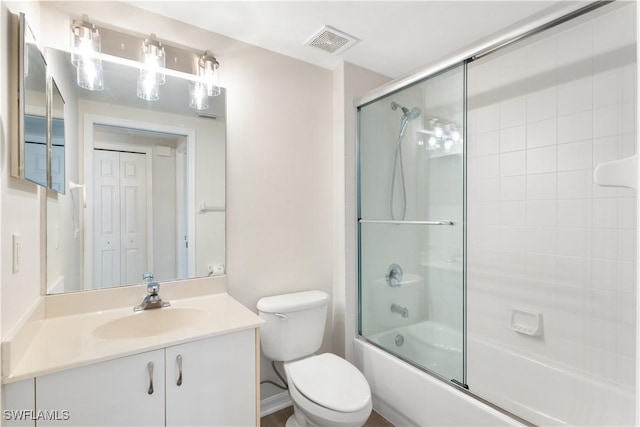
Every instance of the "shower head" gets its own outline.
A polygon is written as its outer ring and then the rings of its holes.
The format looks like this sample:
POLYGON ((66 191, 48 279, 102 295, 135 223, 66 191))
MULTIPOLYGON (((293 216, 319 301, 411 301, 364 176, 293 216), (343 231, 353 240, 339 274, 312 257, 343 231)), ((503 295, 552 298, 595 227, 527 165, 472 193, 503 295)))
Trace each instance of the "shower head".
POLYGON ((395 102, 391 102, 391 109, 395 111, 399 108, 400 108, 403 114, 403 119, 405 118, 408 120, 412 120, 418 117, 421 113, 421 109, 417 107, 415 107, 410 110, 408 108, 401 105, 395 102))

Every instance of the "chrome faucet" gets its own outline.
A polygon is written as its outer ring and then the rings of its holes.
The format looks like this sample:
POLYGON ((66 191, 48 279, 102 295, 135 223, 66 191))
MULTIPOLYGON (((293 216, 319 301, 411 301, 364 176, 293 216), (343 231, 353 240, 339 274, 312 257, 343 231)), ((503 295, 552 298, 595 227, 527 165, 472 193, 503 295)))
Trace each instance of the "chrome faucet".
POLYGON ((408 308, 400 306, 400 305, 393 303, 390 308, 391 312, 398 314, 399 314, 404 318, 408 318, 409 316, 409 312, 408 308))
POLYGON ((153 274, 149 272, 143 274, 143 284, 147 284, 147 294, 143 300, 140 304, 134 307, 135 312, 144 310, 149 309, 165 307, 170 306, 170 303, 168 301, 164 301, 160 298, 159 293, 160 286, 159 282, 153 280, 153 274))

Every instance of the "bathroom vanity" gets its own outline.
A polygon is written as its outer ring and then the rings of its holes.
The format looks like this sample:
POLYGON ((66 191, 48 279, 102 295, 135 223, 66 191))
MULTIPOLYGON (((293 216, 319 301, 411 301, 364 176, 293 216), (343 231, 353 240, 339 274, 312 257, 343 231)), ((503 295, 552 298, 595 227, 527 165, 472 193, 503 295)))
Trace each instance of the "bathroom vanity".
POLYGON ((184 425, 209 425, 242 426, 258 424, 259 330, 262 320, 227 294, 219 283, 225 278, 180 282, 180 286, 163 285, 163 297, 171 302, 171 306, 134 313, 130 302, 141 295, 141 286, 99 292, 99 299, 105 300, 103 305, 86 293, 47 297, 3 349, 7 364, 4 379, 4 419, 6 425, 63 425, 68 426, 133 425, 173 426, 184 425), (127 301, 127 306, 118 306, 117 300, 127 301), (80 299, 88 301, 87 305, 81 304, 80 299), (72 297, 75 301, 61 301, 72 297))

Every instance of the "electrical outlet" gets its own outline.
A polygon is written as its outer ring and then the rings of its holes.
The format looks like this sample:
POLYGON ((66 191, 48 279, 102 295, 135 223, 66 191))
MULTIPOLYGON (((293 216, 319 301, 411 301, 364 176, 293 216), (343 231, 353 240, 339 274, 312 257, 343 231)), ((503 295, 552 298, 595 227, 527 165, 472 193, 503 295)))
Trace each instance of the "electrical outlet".
POLYGON ((13 251, 13 273, 17 273, 20 271, 21 257, 21 237, 19 233, 15 233, 12 235, 13 251))
POLYGON ((208 267, 208 272, 209 276, 217 276, 224 275, 224 265, 222 264, 209 264, 208 267))

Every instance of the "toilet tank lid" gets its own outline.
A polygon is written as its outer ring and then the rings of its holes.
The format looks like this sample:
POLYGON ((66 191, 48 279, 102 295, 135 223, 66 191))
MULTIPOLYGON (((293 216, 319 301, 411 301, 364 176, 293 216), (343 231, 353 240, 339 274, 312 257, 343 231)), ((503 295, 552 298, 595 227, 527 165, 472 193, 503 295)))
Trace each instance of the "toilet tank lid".
POLYGON ((316 291, 308 291, 265 297, 259 300, 257 304, 257 309, 262 312, 267 313, 273 313, 294 312, 321 306, 327 304, 329 296, 326 292, 314 290, 316 291))

